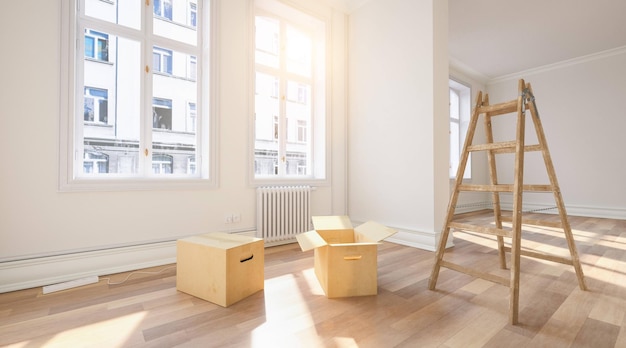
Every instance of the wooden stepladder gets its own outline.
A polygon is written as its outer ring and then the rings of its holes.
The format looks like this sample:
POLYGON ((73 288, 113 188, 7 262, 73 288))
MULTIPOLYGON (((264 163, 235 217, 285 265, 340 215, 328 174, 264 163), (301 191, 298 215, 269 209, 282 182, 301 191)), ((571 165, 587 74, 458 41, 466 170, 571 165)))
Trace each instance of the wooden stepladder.
POLYGON ((519 94, 517 99, 499 104, 489 105, 488 96, 479 91, 476 104, 472 114, 457 173, 455 186, 449 204, 445 223, 436 254, 436 258, 429 282, 429 290, 435 290, 440 268, 443 267, 510 287, 509 317, 511 325, 517 324, 519 311, 520 255, 571 265, 575 268, 580 289, 587 290, 578 255, 545 137, 530 84, 521 79, 518 84, 519 94), (496 236, 499 254, 500 268, 506 268, 505 252, 511 252, 510 279, 473 269, 444 260, 445 248, 451 229, 455 229, 496 236), (570 258, 521 249, 522 224, 551 227, 563 230, 569 248, 570 258), (453 221, 459 193, 465 191, 490 192, 494 209, 494 227, 477 225, 453 221), (523 191, 553 193, 560 218, 559 222, 522 218, 523 191), (463 184, 462 180, 470 152, 486 151, 490 176, 490 185, 463 184), (546 185, 524 185, 523 180, 524 162, 525 152, 541 151, 550 183, 546 185), (512 141, 495 142, 491 126, 492 117, 513 113, 517 114, 516 139, 512 141), (499 184, 496 170, 496 154, 514 153, 514 176, 512 184, 499 184), (525 145, 525 122, 527 109, 529 111, 536 131, 538 144, 532 145, 525 145), (500 197, 502 193, 513 193, 512 214, 510 218, 501 216, 500 197), (484 115, 484 123, 486 143, 477 145, 472 144, 480 115, 484 115), (502 222, 511 222, 511 229, 503 229, 502 222), (504 237, 510 238, 510 246, 505 246, 504 237))

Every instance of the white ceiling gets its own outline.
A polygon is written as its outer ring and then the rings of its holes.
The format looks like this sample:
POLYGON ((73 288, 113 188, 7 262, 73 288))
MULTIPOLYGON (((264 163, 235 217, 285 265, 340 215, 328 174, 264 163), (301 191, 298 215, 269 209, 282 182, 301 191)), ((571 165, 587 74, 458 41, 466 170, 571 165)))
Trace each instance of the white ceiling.
POLYGON ((449 0, 449 52, 451 61, 471 70, 487 79, 490 79, 568 60, 621 47, 626 48, 626 0, 526 0, 522 1, 504 0, 449 0))
MULTIPOLYGON (((487 80, 532 69, 614 49, 626 49, 626 0, 448 0, 449 14, 449 52, 451 64, 466 71, 483 80, 487 80)), ((371 0, 323 0, 348 14, 371 0)))

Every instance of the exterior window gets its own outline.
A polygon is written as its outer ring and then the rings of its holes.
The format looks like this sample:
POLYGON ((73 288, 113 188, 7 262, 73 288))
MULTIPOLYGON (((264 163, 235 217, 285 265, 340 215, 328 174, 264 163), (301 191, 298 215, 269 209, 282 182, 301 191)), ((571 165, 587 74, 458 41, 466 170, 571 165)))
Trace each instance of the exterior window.
POLYGON ((169 155, 159 154, 153 154, 152 167, 154 174, 169 174, 173 173, 173 157, 169 155))
POLYGON ((109 60, 108 55, 109 50, 108 46, 109 44, 108 35, 104 33, 98 32, 93 30, 85 29, 85 34, 84 43, 85 47, 84 52, 86 58, 91 58, 106 62, 109 60))
POLYGON ((170 50, 154 47, 153 52, 153 67, 154 71, 168 74, 172 75, 172 51, 170 50))
POLYGON ((84 100, 84 121, 91 122, 97 122, 106 124, 108 121, 108 94, 107 90, 87 87, 85 87, 84 100))
POLYGON ((188 24, 193 27, 196 27, 197 15, 197 5, 194 3, 189 3, 189 22, 188 24))
MULTIPOLYGON (((450 159, 449 174, 450 178, 455 179, 457 174, 461 154, 470 120, 470 112, 471 104, 470 97, 471 91, 469 87, 463 84, 451 79, 449 88, 450 96, 450 159)), ((471 179, 471 153, 463 177, 463 179, 471 179)))
POLYGON ((66 168, 61 176, 62 189, 95 189, 156 187, 148 179, 178 178, 199 180, 189 182, 205 184, 210 183, 208 150, 209 140, 209 100, 208 55, 202 43, 207 42, 210 0, 192 0, 184 1, 156 0, 152 2, 88 0, 80 1, 62 0, 64 10, 63 27, 68 49, 62 60, 70 73, 66 79, 67 91, 67 112, 62 112, 62 145, 61 166, 66 168), (152 18, 150 23, 141 18, 152 18))
POLYGON ((154 0, 154 12, 155 16, 166 18, 170 20, 174 19, 173 18, 172 13, 173 11, 172 0, 154 0))
POLYGON ((108 173, 109 171, 109 156, 103 153, 91 152, 85 152, 84 157, 83 164, 85 173, 89 174, 108 173))
POLYGON ((172 130, 172 101, 167 99, 153 98, 153 128, 161 129, 165 129, 172 130))
POLYGON ((188 72, 187 76, 189 79, 196 80, 197 76, 197 60, 195 56, 189 56, 189 65, 188 72))
POLYGON ((187 160, 187 172, 190 174, 194 174, 196 170, 196 166, 195 159, 194 157, 189 157, 187 160))
POLYGON ((298 120, 297 128, 297 141, 299 142, 306 143, 307 137, 307 125, 306 121, 300 120, 298 120))
POLYGON ((196 130, 196 125, 197 119, 196 121, 197 115, 196 108, 196 104, 192 102, 189 102, 187 111, 188 113, 188 118, 187 131, 190 132, 195 132, 196 130))
POLYGON ((255 21, 255 108, 254 170, 255 178, 260 180, 275 179, 325 179, 325 173, 325 59, 325 31, 326 25, 323 21, 278 2, 270 1, 257 2, 255 21))

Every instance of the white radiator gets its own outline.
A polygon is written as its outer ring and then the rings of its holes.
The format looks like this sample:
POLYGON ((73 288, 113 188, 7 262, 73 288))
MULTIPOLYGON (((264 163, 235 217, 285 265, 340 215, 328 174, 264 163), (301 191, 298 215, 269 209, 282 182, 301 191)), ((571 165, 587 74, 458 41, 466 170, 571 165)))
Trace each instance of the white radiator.
POLYGON ((279 187, 261 187, 257 188, 257 237, 264 239, 265 243, 270 243, 295 239, 295 235, 310 230, 311 213, 310 212, 310 202, 311 186, 281 186, 279 187))

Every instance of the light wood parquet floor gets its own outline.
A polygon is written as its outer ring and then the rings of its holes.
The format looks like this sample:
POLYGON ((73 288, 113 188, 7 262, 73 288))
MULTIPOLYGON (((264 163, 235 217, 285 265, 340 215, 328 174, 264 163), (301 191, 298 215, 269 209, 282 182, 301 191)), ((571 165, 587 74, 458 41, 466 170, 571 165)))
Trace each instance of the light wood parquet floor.
MULTIPOLYGON (((267 248, 265 259, 265 289, 225 309, 175 290, 175 267, 171 265, 142 270, 150 273, 137 273, 121 284, 108 285, 106 280, 79 288, 43 295, 41 287, 0 294, 0 346, 7 347, 595 347, 626 347, 626 220, 569 217, 571 223, 589 290, 580 291, 573 267, 523 257, 521 262, 520 325, 508 325, 508 288, 443 268, 435 291, 428 290, 427 285, 435 253, 386 242, 380 245, 378 253, 378 295, 336 299, 326 299, 313 272, 313 252, 301 252, 297 244, 267 248)), ((498 268, 496 245, 492 238, 456 231, 455 246, 446 252, 445 258, 505 276, 509 272, 498 268)), ((562 231, 526 226, 523 233, 523 247, 564 255, 568 254, 562 231)), ((458 218, 489 221, 490 215, 473 213, 458 218)), ((130 273, 110 275, 110 283, 123 281, 130 273)))

